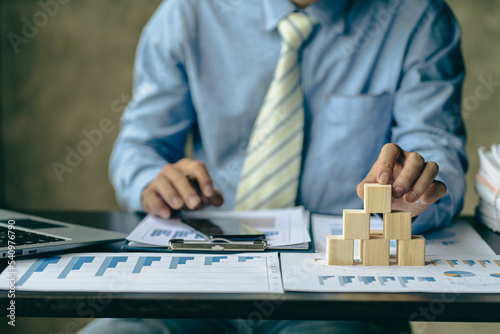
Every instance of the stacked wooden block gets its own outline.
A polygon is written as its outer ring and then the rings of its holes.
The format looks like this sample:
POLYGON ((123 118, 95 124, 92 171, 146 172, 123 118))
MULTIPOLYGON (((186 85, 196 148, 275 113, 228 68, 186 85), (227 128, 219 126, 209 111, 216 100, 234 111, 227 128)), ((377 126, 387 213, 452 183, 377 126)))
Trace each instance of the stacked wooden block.
POLYGON ((392 211, 391 205, 392 201, 392 185, 364 184, 364 210, 343 210, 343 235, 328 235, 326 245, 327 249, 326 260, 328 265, 354 265, 354 240, 360 240, 360 255, 363 265, 372 266, 388 266, 390 262, 390 240, 397 240, 397 264, 403 266, 425 266, 425 239, 419 235, 411 236, 411 213, 407 211, 392 211), (383 230, 370 230, 370 216, 373 213, 383 214, 383 230))

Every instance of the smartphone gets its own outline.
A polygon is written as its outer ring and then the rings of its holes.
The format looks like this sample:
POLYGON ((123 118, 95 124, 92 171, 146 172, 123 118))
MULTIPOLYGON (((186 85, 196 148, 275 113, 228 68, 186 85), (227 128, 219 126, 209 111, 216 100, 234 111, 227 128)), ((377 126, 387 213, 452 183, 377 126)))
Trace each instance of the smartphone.
POLYGON ((261 240, 265 239, 265 234, 248 225, 233 218, 214 218, 206 219, 198 218, 182 217, 181 219, 184 223, 193 228, 205 236, 210 239, 221 238, 234 241, 244 241, 261 240))

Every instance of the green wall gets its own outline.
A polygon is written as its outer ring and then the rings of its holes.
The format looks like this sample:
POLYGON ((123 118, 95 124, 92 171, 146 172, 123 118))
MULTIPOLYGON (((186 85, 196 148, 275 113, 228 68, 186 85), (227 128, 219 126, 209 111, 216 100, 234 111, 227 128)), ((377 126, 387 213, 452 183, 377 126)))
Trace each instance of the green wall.
MULTIPOLYGON (((118 132, 119 117, 125 103, 130 97, 134 54, 141 29, 160 2, 159 0, 140 1, 128 0, 43 0, 47 3, 59 3, 58 8, 52 7, 45 9, 36 0, 0 0, 1 56, 1 97, 3 153, 0 169, 4 200, 8 206, 20 209, 72 209, 105 210, 118 208, 107 175, 108 159, 113 142, 118 132), (94 134, 94 144, 88 147, 81 143, 86 139, 84 132, 101 128, 102 137, 94 134), (68 151, 79 149, 88 155, 79 160, 74 157, 67 161, 68 151)), ((468 176, 468 188, 465 212, 471 213, 477 202, 473 189, 473 179, 478 167, 476 148, 500 141, 500 86, 489 98, 482 100, 475 98, 475 90, 481 83, 479 77, 493 76, 494 81, 500 81, 500 64, 497 60, 500 54, 500 2, 493 0, 485 1, 449 0, 463 28, 463 48, 468 69, 464 97, 469 104, 464 113, 469 135, 468 152, 471 164, 468 176)))

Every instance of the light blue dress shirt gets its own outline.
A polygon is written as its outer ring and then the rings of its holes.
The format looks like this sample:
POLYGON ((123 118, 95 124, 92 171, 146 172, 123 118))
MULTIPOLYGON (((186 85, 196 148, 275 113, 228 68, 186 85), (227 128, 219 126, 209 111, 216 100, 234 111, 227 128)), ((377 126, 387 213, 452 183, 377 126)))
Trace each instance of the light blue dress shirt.
MULTIPOLYGON (((464 68, 460 47, 460 29, 450 9, 441 1, 420 0, 365 1, 325 0, 309 5, 304 11, 319 21, 300 54, 305 110, 305 133, 302 168, 297 203, 316 213, 340 214, 344 208, 362 208, 362 201, 356 196, 355 187, 366 175, 377 158, 383 145, 391 141, 406 150, 418 152, 427 160, 436 161, 440 167, 439 177, 448 187, 448 194, 414 221, 413 233, 417 233, 446 224, 462 208, 465 186, 464 175, 467 165, 464 149, 465 133, 460 113, 461 89, 464 76, 464 68)), ((182 159, 188 132, 193 131, 195 159, 204 161, 217 188, 221 189, 225 197, 224 209, 232 209, 250 134, 278 60, 282 40, 276 28, 278 21, 297 8, 288 0, 170 0, 162 3, 143 31, 136 55, 133 97, 122 117, 121 130, 111 157, 110 174, 120 205, 132 211, 142 210, 141 193, 166 164, 182 159)))

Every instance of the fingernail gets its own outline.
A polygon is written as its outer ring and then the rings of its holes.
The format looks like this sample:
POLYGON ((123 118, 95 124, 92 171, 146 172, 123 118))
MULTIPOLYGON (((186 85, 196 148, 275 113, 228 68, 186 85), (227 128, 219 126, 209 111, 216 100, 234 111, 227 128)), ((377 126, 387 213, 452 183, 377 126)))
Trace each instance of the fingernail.
POLYGON ((205 195, 206 196, 211 197, 214 193, 214 189, 212 185, 206 185, 203 190, 203 191, 205 195))
POLYGON ((183 201, 178 197, 176 196, 172 198, 172 204, 174 209, 176 209, 180 208, 183 204, 183 201))
POLYGON ((405 199, 405 202, 409 203, 413 203, 416 199, 417 196, 413 191, 411 192, 405 196, 404 201, 405 199))
POLYGON ((192 209, 196 208, 200 203, 200 199, 196 196, 192 196, 190 197, 189 197, 187 202, 188 206, 192 209))
POLYGON ((388 184, 389 180, 389 174, 387 173, 382 173, 379 178, 378 183, 381 184, 388 184))
POLYGON ((397 186, 394 190, 394 198, 399 199, 403 196, 404 192, 402 188, 398 187, 397 186))
POLYGON ((425 202, 422 198, 421 196, 415 203, 417 203, 423 205, 427 205, 429 204, 425 202))

